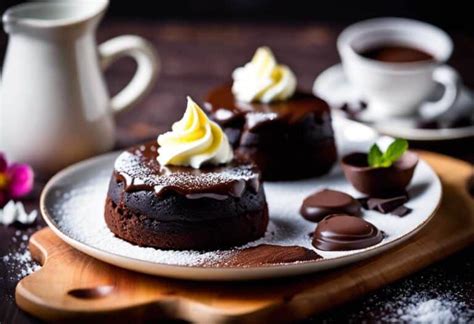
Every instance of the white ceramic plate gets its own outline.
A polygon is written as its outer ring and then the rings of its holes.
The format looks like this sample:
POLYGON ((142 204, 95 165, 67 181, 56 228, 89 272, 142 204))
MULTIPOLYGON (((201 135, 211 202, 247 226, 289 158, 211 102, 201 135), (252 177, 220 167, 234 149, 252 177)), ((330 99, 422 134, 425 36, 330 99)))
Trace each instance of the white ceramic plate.
MULTIPOLYGON (((393 117, 386 119, 378 119, 378 116, 372 113, 377 108, 373 109, 369 109, 360 116, 363 121, 379 132, 388 136, 404 138, 410 140, 416 140, 433 141, 459 139, 474 136, 474 126, 444 129, 422 129, 416 128, 416 119, 412 117, 393 117)), ((331 106, 336 107, 341 105, 346 102, 356 102, 362 99, 361 95, 349 82, 346 77, 341 64, 336 64, 321 73, 316 79, 313 86, 313 93, 326 100, 331 106)), ((460 95, 456 103, 456 109, 469 109, 474 107, 473 96, 472 92, 466 88, 462 88, 460 95)), ((333 114, 338 114, 342 116, 343 114, 335 109, 333 109, 333 114)))
MULTIPOLYGON (((84 161, 69 167, 54 176, 46 186, 41 197, 41 210, 44 218, 50 227, 61 239, 81 251, 100 260, 128 269, 155 275, 198 280, 242 280, 290 276, 325 270, 364 260, 404 241, 421 229, 430 219, 438 206, 441 196, 441 187, 439 179, 434 172, 424 161, 420 161, 409 190, 412 197, 406 206, 414 209, 412 213, 404 217, 380 214, 372 211, 364 211, 364 218, 385 232, 386 236, 382 242, 374 246, 360 250, 337 252, 326 252, 317 250, 312 247, 308 233, 313 231, 316 225, 305 220, 298 213, 301 202, 305 196, 322 188, 330 188, 344 191, 357 197, 362 195, 356 192, 345 180, 340 169, 336 168, 328 175, 321 178, 290 182, 265 183, 265 189, 270 210, 271 223, 265 237, 251 244, 266 243, 282 245, 300 245, 314 250, 325 258, 312 262, 269 266, 224 268, 195 266, 182 262, 185 252, 160 250, 135 246, 116 237, 108 230, 103 219, 103 210, 108 183, 117 153, 110 153, 84 161)), ((346 152, 355 149, 365 149, 376 139, 373 131, 365 126, 336 118, 334 123, 340 148, 346 152), (352 137, 355 141, 347 142, 352 137)), ((189 252, 192 256, 198 252, 189 252)))

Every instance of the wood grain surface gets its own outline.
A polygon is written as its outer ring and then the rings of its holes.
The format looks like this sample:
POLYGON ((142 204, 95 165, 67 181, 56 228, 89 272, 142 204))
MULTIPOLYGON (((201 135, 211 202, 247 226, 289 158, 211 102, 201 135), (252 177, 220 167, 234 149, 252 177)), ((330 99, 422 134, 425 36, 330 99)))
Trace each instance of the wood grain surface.
POLYGON ((203 323, 277 321, 301 319, 348 301, 394 281, 422 268, 474 242, 474 204, 467 190, 466 181, 472 174, 472 167, 467 163, 437 154, 422 152, 421 156, 434 168, 441 178, 443 187, 443 197, 441 205, 430 223, 409 241, 380 255, 359 263, 336 270, 293 278, 242 283, 218 283, 186 281, 155 277, 124 270, 91 258, 65 244, 48 229, 43 229, 32 236, 30 246, 31 254, 43 264, 43 268, 20 281, 16 290, 16 299, 19 306, 26 311, 45 320, 69 320, 100 319, 104 321, 126 321, 140 314, 141 319, 171 318, 203 323))

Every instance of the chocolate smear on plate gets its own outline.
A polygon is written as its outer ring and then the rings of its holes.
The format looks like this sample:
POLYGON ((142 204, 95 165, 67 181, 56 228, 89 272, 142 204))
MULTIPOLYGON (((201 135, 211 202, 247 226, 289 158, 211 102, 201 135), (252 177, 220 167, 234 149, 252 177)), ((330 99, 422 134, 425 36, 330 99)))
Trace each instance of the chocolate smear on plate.
POLYGON ((225 256, 222 260, 218 261, 218 266, 227 267, 252 267, 266 265, 285 264, 297 262, 313 261, 323 258, 312 250, 299 246, 283 246, 268 244, 262 244, 256 246, 238 250, 236 250, 229 255, 225 256))

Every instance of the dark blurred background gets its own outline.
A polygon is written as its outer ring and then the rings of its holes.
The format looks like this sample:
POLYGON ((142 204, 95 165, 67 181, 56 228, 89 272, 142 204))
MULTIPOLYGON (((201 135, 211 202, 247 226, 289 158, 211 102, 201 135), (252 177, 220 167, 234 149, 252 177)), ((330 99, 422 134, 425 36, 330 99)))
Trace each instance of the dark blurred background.
MULTIPOLYGON (((173 0, 169 1, 149 0, 137 0, 131 1, 111 0, 108 16, 110 18, 181 20, 204 20, 271 21, 281 21, 300 22, 315 21, 345 23, 380 16, 400 16, 419 19, 435 24, 452 31, 474 32, 472 1, 457 1, 391 0, 393 1, 373 0, 345 1, 337 0, 320 1, 284 0, 212 0, 208 1, 188 0, 173 0)), ((0 11, 4 11, 8 7, 24 1, 16 0, 0 0, 0 11)))
MULTIPOLYGON (((118 116, 119 142, 122 146, 128 146, 140 140, 155 137, 158 132, 157 127, 167 127, 181 115, 184 108, 183 99, 187 94, 201 101, 210 88, 229 81, 232 70, 249 59, 257 46, 268 45, 273 49, 278 59, 291 67, 298 77, 299 87, 304 90, 310 90, 316 76, 324 70, 340 61, 336 45, 336 38, 342 30, 353 22, 375 17, 394 16, 411 18, 429 22, 446 30, 453 39, 455 47, 453 55, 449 62, 461 75, 465 85, 474 89, 474 12, 470 1, 376 0, 343 1, 339 0, 315 1, 289 0, 171 0, 167 1, 153 0, 110 0, 109 8, 97 33, 97 43, 124 34, 134 34, 146 38, 157 48, 162 62, 162 67, 159 78, 152 92, 133 110, 118 116)), ((136 67, 132 59, 127 58, 111 66, 105 74, 110 93, 115 94, 127 84, 136 67)), ((0 66, 3 59, 7 42, 7 35, 0 31, 0 66)), ((27 1, 23 0, 0 0, 0 14, 8 7, 27 1)), ((98 0, 42 0, 47 1, 58 1, 93 2, 98 0)))

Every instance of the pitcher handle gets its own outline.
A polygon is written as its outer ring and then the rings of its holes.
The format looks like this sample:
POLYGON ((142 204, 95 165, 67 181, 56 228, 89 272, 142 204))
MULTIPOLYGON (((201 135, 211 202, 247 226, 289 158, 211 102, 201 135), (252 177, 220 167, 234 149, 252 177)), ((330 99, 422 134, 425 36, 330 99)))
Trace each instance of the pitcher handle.
POLYGON ((111 100, 111 107, 115 113, 125 111, 133 106, 147 94, 153 85, 160 67, 158 55, 150 42, 138 36, 130 35, 124 35, 109 40, 99 45, 98 49, 101 60, 101 66, 104 70, 121 57, 128 56, 132 57, 137 63, 137 69, 131 81, 117 94, 111 100))

